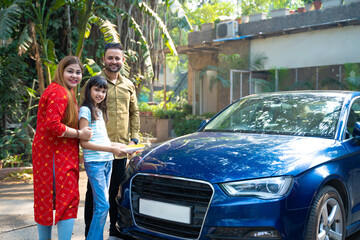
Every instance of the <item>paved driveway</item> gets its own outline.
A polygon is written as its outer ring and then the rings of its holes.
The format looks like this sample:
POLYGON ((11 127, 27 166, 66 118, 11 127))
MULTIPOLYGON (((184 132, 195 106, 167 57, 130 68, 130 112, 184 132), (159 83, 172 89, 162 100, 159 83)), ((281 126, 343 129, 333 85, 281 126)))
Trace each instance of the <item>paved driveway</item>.
MULTIPOLYGON (((38 239, 37 228, 33 216, 33 185, 26 183, 16 183, 0 182, 0 240, 33 240, 38 239)), ((80 172, 80 205, 78 213, 78 218, 76 219, 72 239, 75 240, 84 240, 84 228, 85 228, 83 216, 84 210, 84 200, 86 188, 86 183, 87 179, 85 171, 80 172)), ((108 223, 106 224, 104 234, 104 239, 108 239, 108 223)), ((57 228, 53 226, 53 239, 57 239, 57 228)))
MULTIPOLYGON (((37 230, 33 217, 33 185, 25 183, 12 183, 0 182, 0 240, 33 240, 38 239, 37 230)), ((85 171, 80 172, 80 205, 77 220, 76 218, 75 223, 72 240, 84 240, 84 221, 83 217, 84 207, 84 200, 86 188, 86 183, 87 179, 85 171)), ((360 232, 346 239, 347 240, 360 240, 360 232)), ((104 239, 108 239, 108 220, 106 227, 105 225, 104 239)), ((57 230, 55 226, 53 229, 53 239, 57 239, 57 230)))

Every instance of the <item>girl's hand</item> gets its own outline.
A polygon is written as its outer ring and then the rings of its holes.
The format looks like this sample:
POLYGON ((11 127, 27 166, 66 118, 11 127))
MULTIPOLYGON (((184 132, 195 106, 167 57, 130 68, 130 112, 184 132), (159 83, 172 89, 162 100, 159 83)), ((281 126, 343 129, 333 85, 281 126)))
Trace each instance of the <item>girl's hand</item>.
POLYGON ((123 147, 127 145, 121 144, 112 144, 111 148, 111 152, 115 155, 118 156, 116 155, 120 155, 127 154, 127 152, 125 148, 126 147, 123 147), (120 146, 123 145, 124 145, 124 146, 120 146))
POLYGON ((79 131, 79 139, 88 141, 89 140, 92 138, 93 133, 90 127, 85 127, 80 130, 79 131))

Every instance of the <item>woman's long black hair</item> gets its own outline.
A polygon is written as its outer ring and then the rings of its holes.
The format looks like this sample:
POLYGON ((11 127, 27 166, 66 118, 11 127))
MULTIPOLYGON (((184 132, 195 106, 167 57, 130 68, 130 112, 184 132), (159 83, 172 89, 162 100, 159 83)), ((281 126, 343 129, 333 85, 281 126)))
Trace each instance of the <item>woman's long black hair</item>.
MULTIPOLYGON (((86 106, 90 109, 91 113, 91 121, 98 120, 99 118, 97 111, 95 111, 96 107, 91 97, 91 89, 93 86, 97 86, 97 87, 106 89, 106 92, 108 89, 108 85, 107 80, 100 76, 94 76, 88 81, 85 90, 85 98, 83 103, 82 106, 86 106)), ((98 104, 98 108, 102 111, 105 122, 109 121, 108 120, 107 109, 107 92, 104 100, 100 103, 98 104)))

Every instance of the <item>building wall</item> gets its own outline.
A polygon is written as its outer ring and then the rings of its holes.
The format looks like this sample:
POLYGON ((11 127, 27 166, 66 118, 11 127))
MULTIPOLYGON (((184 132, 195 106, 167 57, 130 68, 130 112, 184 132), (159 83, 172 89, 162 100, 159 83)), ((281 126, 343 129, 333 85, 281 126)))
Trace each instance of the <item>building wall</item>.
MULTIPOLYGON (((203 113, 204 113, 209 109, 208 104, 214 104, 214 96, 217 96, 216 106, 213 108, 214 112, 218 112, 230 103, 230 87, 225 87, 220 83, 212 90, 217 92, 209 95, 208 85, 209 81, 208 82, 205 78, 206 84, 202 84, 202 94, 199 94, 198 89, 194 89, 194 81, 200 81, 199 76, 196 72, 200 72, 203 68, 210 65, 217 66, 218 64, 218 53, 196 53, 194 54, 189 54, 188 75, 188 102, 192 104, 196 101, 202 101, 203 113)), ((219 54, 225 54, 229 55, 234 54, 240 54, 245 57, 249 57, 249 50, 250 40, 243 40, 241 41, 234 41, 223 43, 219 46, 219 54)), ((192 107, 196 108, 195 106, 192 107)))
POLYGON ((196 72, 200 72, 205 66, 212 65, 217 65, 217 54, 209 53, 191 53, 193 54, 188 54, 189 58, 188 59, 188 101, 191 105, 193 102, 196 97, 195 95, 194 97, 194 83, 196 76, 196 72))
MULTIPOLYGON (((305 12, 248 23, 240 24, 237 37, 215 41, 216 36, 213 24, 207 24, 202 30, 189 33, 187 53, 189 57, 189 72, 188 77, 189 95, 189 103, 193 104, 195 90, 195 85, 199 88, 199 84, 194 84, 199 80, 199 71, 207 65, 217 65, 218 54, 250 53, 250 57, 260 54, 267 57, 264 70, 276 68, 286 68, 290 71, 288 79, 283 79, 282 85, 277 87, 278 90, 301 89, 339 89, 337 85, 332 86, 324 84, 326 80, 333 79, 342 84, 343 74, 342 63, 360 63, 360 49, 358 45, 360 38, 360 27, 359 23, 360 9, 360 2, 321 10, 305 12), (210 47, 214 47, 214 53, 209 53, 210 47)), ((230 88, 217 84, 217 111, 228 105, 230 101, 230 88)), ((243 83, 242 95, 253 93, 252 86, 248 83, 243 83)), ((209 93, 207 97, 202 95, 203 101, 214 96, 209 93)), ((265 79, 270 77, 265 70, 265 79)))
MULTIPOLYGON (((246 39, 238 41, 233 41, 225 42, 221 44, 219 49, 219 53, 224 54, 230 55, 233 54, 239 54, 244 57, 248 57, 250 56, 249 52, 250 40, 246 39)), ((221 110, 225 107, 230 104, 230 87, 225 87, 224 88, 222 84, 219 84, 218 88, 218 92, 217 97, 218 95, 217 106, 217 111, 221 110)), ((248 88, 248 84, 246 82, 246 86, 244 86, 244 88, 248 88)), ((239 70, 249 70, 247 69, 236 69, 239 70)))
POLYGON ((275 37, 260 39, 255 39, 251 41, 250 48, 252 53, 263 53, 268 58, 265 64, 265 69, 272 69, 276 66, 278 68, 282 67, 287 68, 297 68, 317 66, 321 66, 334 65, 346 63, 353 63, 360 62, 360 50, 359 46, 360 36, 360 26, 356 25, 322 30, 312 31, 275 37))

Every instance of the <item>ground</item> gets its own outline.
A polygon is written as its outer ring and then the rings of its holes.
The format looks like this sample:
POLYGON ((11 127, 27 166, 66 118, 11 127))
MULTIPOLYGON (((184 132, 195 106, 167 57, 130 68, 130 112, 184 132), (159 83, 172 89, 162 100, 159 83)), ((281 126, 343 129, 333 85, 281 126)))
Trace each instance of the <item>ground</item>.
MULTIPOLYGON (((11 239, 24 240, 33 240, 38 238, 36 225, 33 219, 33 186, 31 182, 25 182, 13 181, 7 182, 1 181, 6 176, 9 174, 9 170, 0 169, 0 239, 1 240, 7 240, 11 239)), ((81 171, 79 184, 80 194, 80 203, 78 217, 75 222, 72 240, 84 240, 84 221, 83 217, 84 207, 84 201, 86 189, 87 177, 85 171, 81 171)), ((346 239, 347 240, 360 240, 360 232, 346 239)), ((108 221, 104 231, 104 239, 108 239, 108 221)), ((53 230, 54 239, 57 239, 57 232, 56 227, 53 230)))
MULTIPOLYGON (((33 217, 33 186, 31 182, 30 183, 15 181, 5 182, 0 180, 0 240, 7 240, 11 239, 22 240, 31 240, 38 239, 36 224, 33 217)), ((78 213, 78 217, 75 221, 75 223, 72 240, 84 240, 84 226, 85 228, 83 217, 84 213, 84 201, 86 188, 87 178, 85 171, 81 171, 79 184, 80 194, 80 204, 78 213)), ((108 239, 108 221, 104 233, 104 239, 108 239)), ((53 229, 53 239, 57 239, 57 230, 55 226, 53 229)), ((4 168, 0 172, 0 179, 3 179, 8 173, 4 175, 4 168)))

